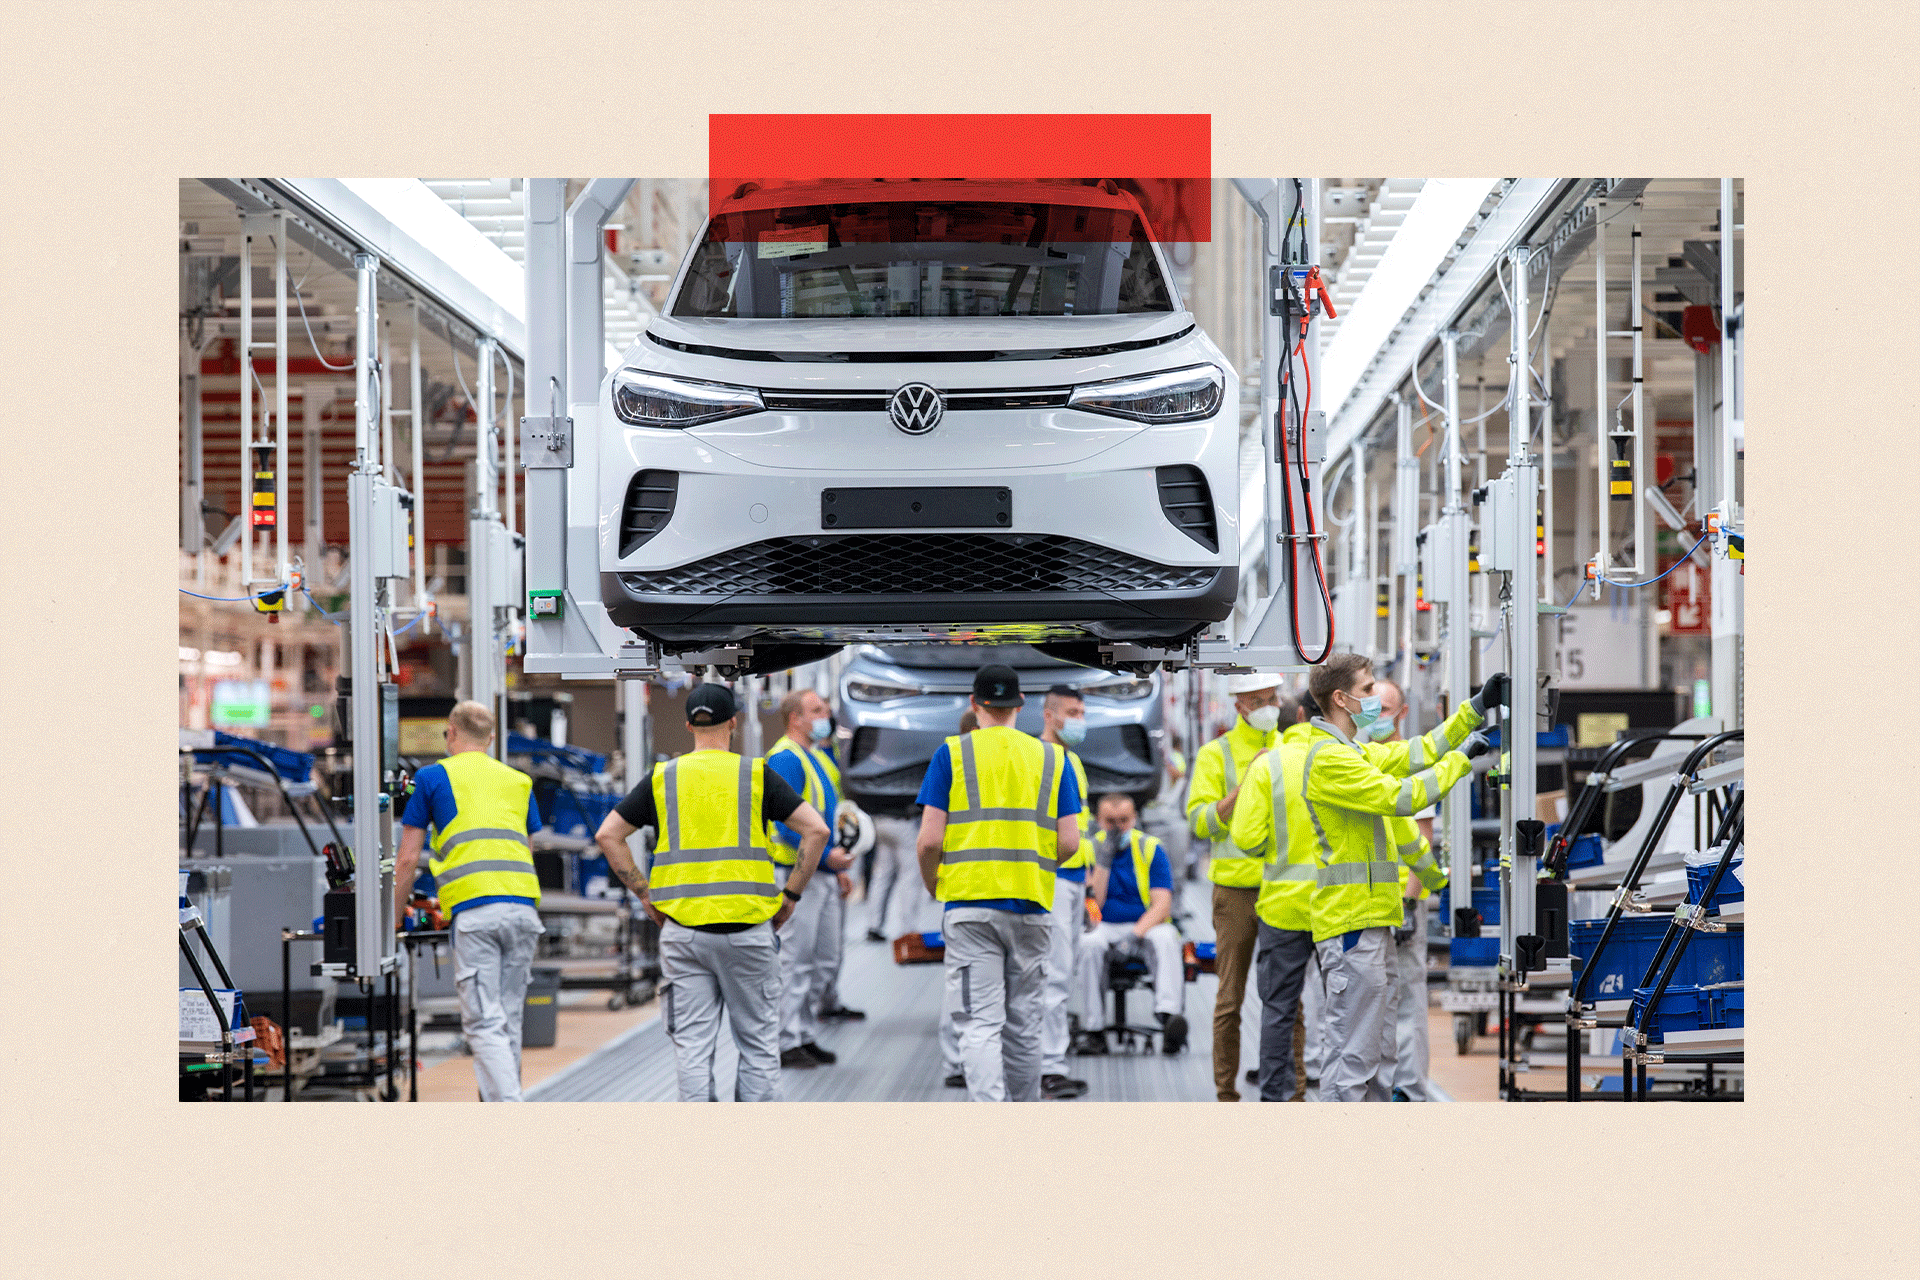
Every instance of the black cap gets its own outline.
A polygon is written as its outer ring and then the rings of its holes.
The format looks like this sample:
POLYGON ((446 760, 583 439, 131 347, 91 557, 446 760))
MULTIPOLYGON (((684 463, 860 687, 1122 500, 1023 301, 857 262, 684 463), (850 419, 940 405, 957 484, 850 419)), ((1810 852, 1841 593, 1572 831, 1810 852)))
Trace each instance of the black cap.
POLYGON ((690 692, 686 704, 686 717, 689 724, 703 727, 715 725, 733 718, 736 713, 736 702, 731 690, 724 685, 715 683, 703 683, 695 686, 690 692))
POLYGON ((987 708, 1017 708, 1024 704, 1018 677, 1012 668, 1002 664, 992 664, 979 669, 974 678, 972 691, 974 700, 987 708))

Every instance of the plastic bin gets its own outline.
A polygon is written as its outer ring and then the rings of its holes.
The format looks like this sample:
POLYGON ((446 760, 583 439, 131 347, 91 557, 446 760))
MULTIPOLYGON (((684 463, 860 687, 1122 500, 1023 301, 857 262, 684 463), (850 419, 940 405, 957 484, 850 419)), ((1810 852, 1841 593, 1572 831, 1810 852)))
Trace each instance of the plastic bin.
MULTIPOLYGON (((1473 907, 1481 914, 1483 926, 1496 927, 1500 924, 1500 893, 1498 885, 1474 888, 1472 894, 1473 907)), ((1440 890, 1438 907, 1443 920, 1450 926, 1453 919, 1450 892, 1451 885, 1440 890)))
POLYGON ((538 967, 532 969, 525 997, 522 1028, 522 1046, 528 1048, 553 1047, 557 1039, 557 1013, 562 971, 558 968, 538 967))
MULTIPOLYGON (((1741 877, 1744 859, 1736 858, 1730 865, 1711 901, 1707 905, 1715 912, 1723 905, 1744 902, 1744 887, 1741 877)), ((1704 864, 1687 868, 1688 891, 1686 900, 1690 903, 1699 903, 1718 860, 1704 864)))
MULTIPOLYGON (((1581 963, 1576 972, 1595 969, 1585 980, 1584 998, 1590 1000, 1625 1000, 1641 985, 1672 919, 1668 914, 1622 916, 1604 955, 1595 958, 1594 952, 1605 926, 1605 919, 1574 921, 1569 925, 1569 950, 1581 963)), ((1673 985, 1705 986, 1743 979, 1743 933, 1714 934, 1697 932, 1690 937, 1673 985)))
POLYGON ((1496 935, 1473 938, 1453 938, 1449 940, 1449 963, 1451 967, 1496 967, 1499 960, 1500 937, 1496 935))
POLYGON ((1653 991, 1649 987, 1635 990, 1632 1020, 1646 1032, 1649 1043, 1662 1042, 1665 1033, 1674 1032, 1744 1027, 1744 988, 1707 989, 1676 984, 1670 986, 1662 996, 1659 1006, 1648 1016, 1647 1005, 1653 991))

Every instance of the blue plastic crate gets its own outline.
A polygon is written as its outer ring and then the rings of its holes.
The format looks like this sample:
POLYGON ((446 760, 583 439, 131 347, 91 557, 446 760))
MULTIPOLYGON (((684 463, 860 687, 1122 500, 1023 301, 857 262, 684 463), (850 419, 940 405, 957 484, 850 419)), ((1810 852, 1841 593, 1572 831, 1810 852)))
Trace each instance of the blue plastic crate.
POLYGON ((1674 983, 1663 993, 1659 1006, 1648 1016, 1647 1005, 1653 991, 1649 987, 1635 990, 1632 1019, 1647 1035, 1649 1042, 1660 1043, 1668 1032, 1737 1028, 1744 1027, 1744 992, 1743 988, 1707 989, 1674 983))
POLYGON ((921 937, 922 945, 929 950, 944 949, 943 934, 938 931, 922 932, 921 937))
MULTIPOLYGON (((315 760, 314 755, 216 730, 215 745, 247 748, 269 760, 278 774, 289 782, 310 782, 315 760)), ((258 762, 248 755, 214 750, 203 750, 195 753, 201 761, 258 770, 258 762)))
POLYGON ((1496 935, 1473 938, 1452 938, 1449 942, 1449 964, 1453 967, 1493 967, 1498 965, 1500 938, 1496 935))
POLYGON ((1216 957, 1216 943, 1212 941, 1199 941, 1194 944, 1195 959, 1199 961, 1214 961, 1216 957))
MULTIPOLYGON (((1473 888, 1472 904, 1480 913, 1485 926, 1498 926, 1500 922, 1500 893, 1497 884, 1489 886, 1473 888)), ((1450 892, 1450 885, 1440 891, 1439 908, 1443 919, 1450 927, 1453 919, 1450 892)))
POLYGON ((1577 838, 1572 842, 1568 852, 1566 867, 1570 870, 1599 865, 1603 862, 1605 855, 1603 838, 1598 833, 1591 833, 1577 838))
MULTIPOLYGON (((1736 873, 1742 869, 1743 860, 1736 857, 1708 905, 1713 911, 1726 904, 1743 903, 1744 895, 1744 886, 1736 873)), ((1687 901, 1691 903, 1699 903, 1715 867, 1716 863, 1687 867, 1688 890, 1687 901)))
MULTIPOLYGON (((1596 960, 1594 952, 1606 923, 1603 919, 1574 921, 1569 924, 1569 950, 1581 963, 1581 971, 1594 970, 1585 980, 1585 1000, 1626 1000, 1642 982, 1672 919, 1668 914, 1622 916, 1604 955, 1596 960)), ((1674 977, 1675 985, 1703 986, 1743 979, 1743 933, 1694 933, 1674 977)))
MULTIPOLYGON (((1536 749, 1555 748, 1564 748, 1570 745, 1569 727, 1561 724, 1548 731, 1536 733, 1536 749)), ((1495 726, 1482 730, 1496 750, 1502 748, 1502 736, 1503 726, 1495 726)))

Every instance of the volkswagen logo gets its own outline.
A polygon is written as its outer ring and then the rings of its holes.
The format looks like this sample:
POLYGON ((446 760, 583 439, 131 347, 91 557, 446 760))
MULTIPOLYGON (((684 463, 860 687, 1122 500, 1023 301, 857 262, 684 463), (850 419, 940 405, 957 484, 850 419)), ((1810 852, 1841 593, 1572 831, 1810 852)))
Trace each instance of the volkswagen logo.
POLYGON ((888 402, 889 416, 894 425, 903 432, 916 435, 927 433, 939 424, 944 414, 944 401, 936 389, 924 383, 910 383, 897 388, 888 402))

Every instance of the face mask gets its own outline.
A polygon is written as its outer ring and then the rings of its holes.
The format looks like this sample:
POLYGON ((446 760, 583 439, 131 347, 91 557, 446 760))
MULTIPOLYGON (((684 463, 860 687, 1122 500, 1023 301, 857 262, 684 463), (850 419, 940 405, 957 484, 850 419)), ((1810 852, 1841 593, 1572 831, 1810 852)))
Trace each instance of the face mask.
POLYGON ((1379 719, 1381 710, 1381 698, 1377 695, 1370 695, 1359 699, 1360 708, 1351 714, 1356 730, 1366 730, 1379 719))
POLYGON ((832 721, 827 718, 817 718, 812 721, 811 728, 811 736, 814 741, 825 741, 832 733, 832 721))
POLYGON ((1083 741, 1087 732, 1086 723, 1083 717, 1062 720, 1058 735, 1062 742, 1069 746, 1075 746, 1083 741))
POLYGON ((1391 719, 1383 716, 1367 726, 1366 733, 1373 741, 1384 741, 1391 737, 1396 730, 1395 722, 1391 719))
POLYGON ((1279 707, 1270 705, 1257 708, 1244 717, 1249 725, 1262 734, 1273 731, 1279 723, 1279 707))

